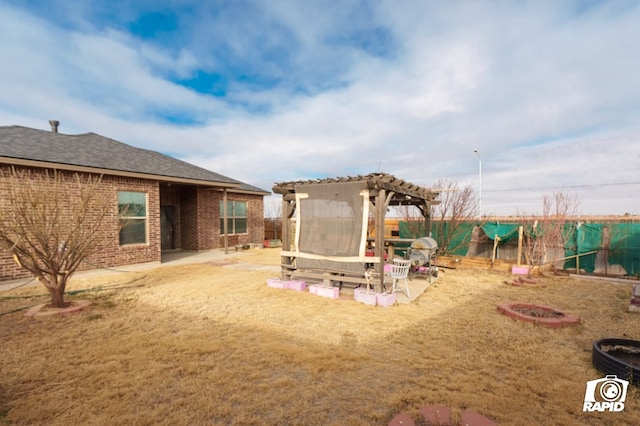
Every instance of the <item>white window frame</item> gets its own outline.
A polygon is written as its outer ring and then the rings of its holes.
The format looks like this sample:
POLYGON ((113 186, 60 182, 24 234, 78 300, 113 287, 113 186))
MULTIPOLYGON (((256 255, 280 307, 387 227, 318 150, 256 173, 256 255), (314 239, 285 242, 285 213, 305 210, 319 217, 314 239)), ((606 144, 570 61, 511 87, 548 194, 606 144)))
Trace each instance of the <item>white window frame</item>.
POLYGON ((119 222, 122 220, 143 221, 144 225, 144 241, 129 242, 123 243, 121 233, 124 228, 119 227, 118 232, 118 242, 120 246, 141 245, 148 244, 149 238, 149 217, 148 202, 149 200, 148 193, 143 191, 133 191, 121 190, 117 192, 118 202, 117 201, 118 208, 118 218, 119 222), (131 216, 122 216, 120 213, 120 195, 125 193, 138 194, 144 194, 144 209, 145 213, 143 216, 139 215, 131 216))

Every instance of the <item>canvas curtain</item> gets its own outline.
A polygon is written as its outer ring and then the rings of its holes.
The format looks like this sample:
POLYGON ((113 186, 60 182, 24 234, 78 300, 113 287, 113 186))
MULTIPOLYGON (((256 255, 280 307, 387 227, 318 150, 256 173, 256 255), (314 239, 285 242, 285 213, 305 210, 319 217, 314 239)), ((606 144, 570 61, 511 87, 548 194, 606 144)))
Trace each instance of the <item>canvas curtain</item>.
POLYGON ((368 197, 363 197, 362 191, 366 189, 366 182, 343 182, 341 183, 302 184, 295 187, 296 194, 304 195, 299 199, 298 206, 299 222, 298 249, 301 255, 296 258, 297 267, 303 269, 308 268, 328 270, 362 272, 364 268, 364 262, 352 259, 363 256, 366 243, 366 228, 367 224, 363 217, 365 204, 369 202, 368 197), (331 260, 319 258, 311 259, 303 255, 308 254, 323 257, 333 257, 331 260))

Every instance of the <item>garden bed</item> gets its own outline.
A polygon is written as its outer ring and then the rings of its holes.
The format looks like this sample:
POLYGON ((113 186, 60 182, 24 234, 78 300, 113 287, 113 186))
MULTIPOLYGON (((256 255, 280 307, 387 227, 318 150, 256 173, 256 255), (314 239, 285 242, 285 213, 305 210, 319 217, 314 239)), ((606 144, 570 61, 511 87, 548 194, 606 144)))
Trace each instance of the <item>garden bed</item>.
POLYGON ((507 316, 521 320, 535 323, 552 328, 558 328, 578 325, 580 322, 579 318, 551 307, 519 302, 512 302, 508 303, 503 303, 498 306, 498 311, 507 316))

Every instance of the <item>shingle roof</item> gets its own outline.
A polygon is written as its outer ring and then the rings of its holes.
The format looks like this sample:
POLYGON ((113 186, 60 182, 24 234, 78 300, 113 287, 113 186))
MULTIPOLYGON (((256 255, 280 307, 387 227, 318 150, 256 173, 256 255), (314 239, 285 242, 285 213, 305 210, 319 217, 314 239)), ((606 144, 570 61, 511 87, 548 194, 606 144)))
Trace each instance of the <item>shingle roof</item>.
POLYGON ((136 173, 173 178, 202 181, 250 192, 268 192, 253 186, 157 152, 134 147, 94 133, 70 135, 17 126, 0 126, 0 156, 24 160, 39 161, 64 165, 87 167, 122 172, 136 173))

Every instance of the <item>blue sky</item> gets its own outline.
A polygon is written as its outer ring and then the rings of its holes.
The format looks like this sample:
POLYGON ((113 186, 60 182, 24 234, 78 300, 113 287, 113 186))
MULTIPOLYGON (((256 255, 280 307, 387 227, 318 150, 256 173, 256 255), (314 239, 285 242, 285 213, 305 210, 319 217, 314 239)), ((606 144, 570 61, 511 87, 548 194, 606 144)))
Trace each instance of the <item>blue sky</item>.
POLYGON ((640 3, 635 1, 372 1, 342 0, 338 2, 288 0, 166 1, 12 1, 0 0, 0 52, 0 125, 21 125, 48 130, 48 119, 59 119, 62 133, 95 132, 135 146, 157 150, 270 191, 274 182, 384 172, 427 187, 443 179, 478 188, 479 152, 482 163, 482 205, 484 214, 508 215, 539 212, 543 195, 563 190, 579 197, 582 214, 640 214, 640 108, 640 3))

